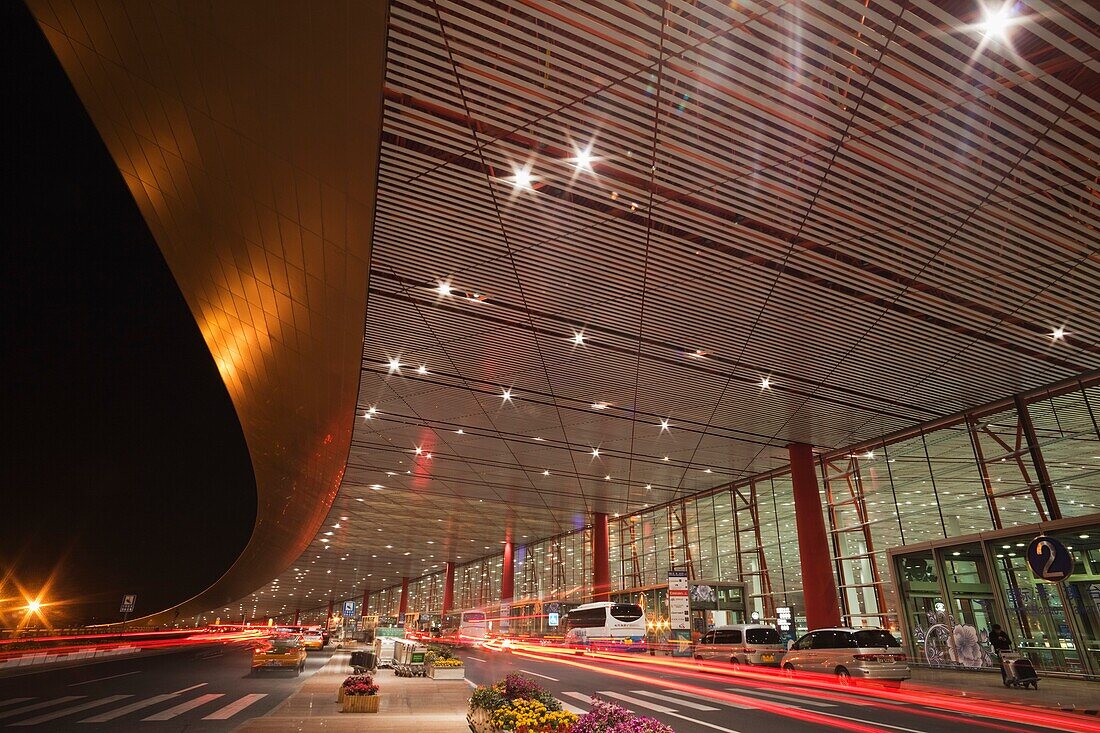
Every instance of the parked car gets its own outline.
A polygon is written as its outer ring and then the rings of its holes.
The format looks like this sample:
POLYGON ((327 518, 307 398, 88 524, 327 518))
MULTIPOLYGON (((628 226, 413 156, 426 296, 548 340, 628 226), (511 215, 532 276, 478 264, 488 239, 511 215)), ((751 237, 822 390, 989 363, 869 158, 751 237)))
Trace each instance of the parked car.
POLYGON ((787 653, 781 667, 788 672, 798 671, 834 675, 841 684, 849 684, 854 680, 868 680, 894 682, 899 683, 912 677, 899 641, 887 630, 876 628, 827 628, 813 631, 801 637, 787 653))
POLYGON ((296 676, 304 669, 307 656, 306 650, 299 636, 287 636, 269 639, 257 645, 253 650, 251 665, 251 671, 255 673, 274 670, 293 670, 296 676))
POLYGON ((697 660, 727 662, 733 665, 771 666, 779 667, 785 654, 785 650, 778 632, 774 627, 757 624, 737 624, 720 626, 705 634, 695 648, 694 656, 697 660))

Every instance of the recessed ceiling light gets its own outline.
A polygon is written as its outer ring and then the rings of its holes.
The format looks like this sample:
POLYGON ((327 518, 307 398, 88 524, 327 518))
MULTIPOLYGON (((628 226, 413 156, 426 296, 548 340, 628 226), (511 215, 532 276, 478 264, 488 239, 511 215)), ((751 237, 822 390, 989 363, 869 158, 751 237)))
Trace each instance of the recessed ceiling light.
POLYGON ((440 296, 448 296, 452 291, 451 285, 449 281, 438 281, 436 289, 440 296))
POLYGON ((660 426, 661 432, 670 431, 670 419, 663 419, 659 422, 660 426))
POLYGON ((424 365, 420 365, 417 370, 417 373, 422 375, 426 375, 429 373, 427 367, 424 365))
POLYGON ((670 460, 669 456, 664 456, 662 460, 666 462, 670 460))
POLYGON ((611 476, 609 475, 605 475, 604 478, 605 481, 609 481, 611 478, 611 476))
POLYGON ((488 296, 482 293, 475 291, 468 291, 463 295, 469 301, 480 303, 487 301, 488 296))
POLYGON ((702 472, 707 473, 712 473, 712 470, 708 468, 707 468, 702 472))
POLYGON ((875 455, 873 450, 868 450, 862 457, 865 459, 869 460, 874 459, 875 455))
POLYGON ((464 430, 460 428, 461 429, 456 430, 455 433, 460 435, 464 434, 464 430))
POLYGON ((605 402, 596 402, 591 404, 591 409, 598 410, 604 410, 608 408, 609 404, 605 402))
POLYGON ((423 449, 419 446, 418 446, 416 447, 415 448, 415 455, 420 455, 423 453, 423 449))
POLYGON ((541 475, 548 476, 550 475, 550 471, 548 470, 544 470, 541 475))
POLYGON ((512 392, 510 388, 506 389, 503 389, 501 396, 503 401, 506 402, 510 401, 512 397, 512 392))
POLYGON ((978 24, 977 28, 983 32, 986 36, 1003 36, 1009 27, 1013 22, 1012 14, 1013 2, 1011 0, 1004 2, 1000 7, 990 8, 986 8, 982 22, 978 24))
POLYGON ((1063 340, 1066 334, 1065 327, 1060 326, 1052 330, 1050 335, 1053 340, 1063 340))
POLYGON ((766 390, 771 388, 771 382, 770 377, 763 377, 760 382, 760 386, 762 390, 766 390))
POLYGON ((544 438, 540 437, 535 437, 534 440, 539 442, 543 442, 544 440, 544 438))
POLYGON ((369 487, 373 490, 378 491, 383 489, 384 488, 382 485, 378 484, 373 484, 369 487))
POLYGON ((646 490, 650 490, 652 489, 652 485, 648 484, 646 484, 645 487, 646 490))
POLYGON ((568 161, 573 163, 578 169, 591 169, 591 165, 595 159, 591 154, 591 143, 589 146, 583 149, 576 149, 576 155, 572 158, 568 159, 568 161))
POLYGON ((400 367, 402 366, 398 358, 393 358, 389 360, 388 368, 389 366, 389 372, 392 373, 399 371, 400 367))
POLYGON ((705 358, 708 354, 708 352, 702 349, 698 349, 688 355, 690 356, 699 359, 705 358))
POLYGON ((519 189, 531 189, 534 179, 531 174, 531 165, 520 168, 515 168, 512 176, 508 177, 515 187, 519 189))
POLYGON ((586 338, 583 331, 579 331, 573 333, 571 340, 575 345, 583 345, 586 338))
POLYGON ((599 457, 600 453, 600 451, 598 447, 592 449, 591 454, 594 457, 599 457))

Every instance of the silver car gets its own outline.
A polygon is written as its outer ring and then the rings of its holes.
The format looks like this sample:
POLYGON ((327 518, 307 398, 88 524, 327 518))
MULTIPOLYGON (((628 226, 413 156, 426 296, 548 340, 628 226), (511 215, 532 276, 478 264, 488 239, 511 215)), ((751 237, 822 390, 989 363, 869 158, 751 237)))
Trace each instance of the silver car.
POLYGON ((739 664, 778 667, 785 653, 779 634, 774 627, 757 624, 737 624, 717 627, 703 636, 702 640, 695 647, 694 655, 697 660, 725 662, 735 665, 739 664))
POLYGON ((813 672, 835 676, 840 684, 849 684, 854 680, 869 680, 899 683, 911 677, 911 672, 906 662, 906 657, 898 640, 887 630, 875 628, 827 628, 810 632, 799 639, 786 654, 782 666, 785 671, 813 672))

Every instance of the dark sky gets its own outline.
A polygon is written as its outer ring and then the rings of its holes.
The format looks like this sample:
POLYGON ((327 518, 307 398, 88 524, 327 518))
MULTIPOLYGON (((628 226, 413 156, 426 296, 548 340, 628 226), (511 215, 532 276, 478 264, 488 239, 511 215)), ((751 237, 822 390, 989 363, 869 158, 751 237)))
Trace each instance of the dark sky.
POLYGON ((3 137, 2 271, 3 345, 0 368, 4 422, 0 530, 0 579, 11 576, 0 589, 0 627, 12 622, 2 611, 14 594, 13 577, 33 592, 56 567, 59 571, 49 598, 77 601, 68 610, 76 619, 116 620, 121 594, 138 593, 138 613, 149 613, 179 602, 208 586, 232 563, 250 537, 256 510, 255 484, 245 444, 231 403, 188 308, 106 148, 39 29, 22 3, 0 3, 4 58, 2 95, 7 129, 3 137))

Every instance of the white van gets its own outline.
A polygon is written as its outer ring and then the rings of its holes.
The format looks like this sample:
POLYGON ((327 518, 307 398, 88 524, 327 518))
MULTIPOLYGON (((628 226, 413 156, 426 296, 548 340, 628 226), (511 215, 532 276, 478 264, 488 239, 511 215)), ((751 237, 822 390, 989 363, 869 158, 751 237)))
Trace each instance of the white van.
POLYGON ((734 665, 768 666, 779 667, 786 651, 778 632, 774 627, 760 624, 736 624, 720 626, 704 635, 693 651, 696 660, 724 662, 734 665))

